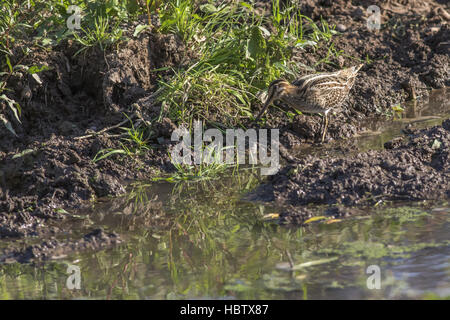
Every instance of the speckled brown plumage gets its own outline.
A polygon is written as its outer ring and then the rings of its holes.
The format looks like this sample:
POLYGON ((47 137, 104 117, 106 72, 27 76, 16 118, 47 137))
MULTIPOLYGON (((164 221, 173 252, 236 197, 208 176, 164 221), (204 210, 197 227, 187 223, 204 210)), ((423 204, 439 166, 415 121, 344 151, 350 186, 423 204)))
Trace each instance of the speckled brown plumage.
POLYGON ((307 75, 292 82, 292 84, 285 80, 280 79, 272 82, 269 87, 266 101, 263 108, 255 120, 258 120, 273 101, 280 100, 285 103, 290 107, 302 112, 309 113, 319 113, 324 115, 324 127, 322 137, 322 142, 324 140, 328 123, 327 115, 330 110, 341 105, 348 95, 355 81, 356 75, 359 70, 363 65, 352 67, 331 73, 320 73, 311 75, 307 75))

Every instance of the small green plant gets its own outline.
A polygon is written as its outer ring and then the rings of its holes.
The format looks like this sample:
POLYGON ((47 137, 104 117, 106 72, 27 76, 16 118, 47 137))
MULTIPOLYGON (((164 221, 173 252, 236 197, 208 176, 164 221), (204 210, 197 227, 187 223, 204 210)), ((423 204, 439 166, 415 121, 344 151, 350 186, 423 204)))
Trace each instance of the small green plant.
POLYGON ((95 19, 95 20, 93 29, 85 29, 81 28, 84 34, 83 36, 78 35, 78 33, 74 33, 75 40, 83 46, 82 48, 75 53, 75 56, 84 51, 90 48, 95 46, 99 46, 102 51, 105 51, 108 47, 122 39, 122 31, 119 27, 119 22, 117 22, 112 26, 110 27, 109 18, 104 18, 101 16, 95 19))
POLYGON ((173 160, 169 153, 169 157, 176 170, 176 172, 169 177, 159 177, 154 179, 154 181, 158 181, 162 180, 170 182, 191 181, 217 179, 226 172, 233 168, 236 173, 239 167, 239 163, 233 164, 229 164, 223 161, 223 155, 228 147, 224 147, 218 151, 217 148, 210 148, 207 146, 202 149, 202 158, 200 164, 190 164, 180 163, 173 160))
POLYGON ((167 1, 167 2, 162 11, 161 18, 162 21, 160 31, 163 32, 169 32, 177 34, 186 42, 189 42, 191 40, 198 30, 199 23, 202 19, 196 14, 194 14, 194 5, 193 1, 181 0, 177 0, 175 1, 167 1))
POLYGON ((178 181, 197 180, 210 179, 216 179, 220 177, 218 176, 224 172, 230 167, 224 164, 215 163, 207 164, 203 163, 199 165, 192 165, 174 164, 176 169, 176 173, 170 177, 163 180, 171 182, 178 181))
POLYGON ((179 122, 191 123, 195 119, 204 119, 210 122, 223 120, 223 115, 227 121, 225 125, 234 125, 238 123, 238 118, 244 115, 250 116, 250 101, 255 97, 245 85, 243 75, 221 73, 205 65, 203 69, 194 67, 186 72, 176 72, 170 82, 160 82, 165 91, 160 98, 162 102, 170 105, 169 112, 169 117, 179 122))
POLYGON ((150 149, 148 142, 151 135, 147 127, 140 127, 142 126, 135 127, 132 121, 129 117, 125 115, 129 120, 131 124, 130 128, 124 127, 120 127, 121 130, 125 131, 124 136, 120 144, 121 149, 115 149, 109 148, 100 150, 94 157, 93 162, 97 162, 115 154, 122 154, 131 157, 142 154, 150 149))
POLYGON ((396 105, 392 106, 391 107, 391 112, 392 116, 396 119, 401 119, 402 117, 402 113, 404 112, 404 108, 399 104, 396 105))
POLYGON ((161 14, 161 32, 176 32, 199 57, 187 70, 175 70, 172 78, 159 81, 162 90, 158 98, 171 119, 179 123, 191 124, 194 119, 206 119, 211 122, 219 122, 226 127, 242 127, 244 119, 252 118, 251 105, 259 102, 257 97, 261 90, 265 90, 270 82, 279 77, 295 78, 299 73, 299 66, 292 61, 295 48, 303 48, 307 46, 316 46, 323 41, 329 48, 329 55, 341 55, 342 51, 336 51, 331 41, 333 35, 337 33, 324 19, 319 25, 300 13, 296 2, 288 2, 281 8, 279 0, 273 0, 272 5, 273 10, 271 18, 267 19, 257 14, 251 4, 244 2, 235 3, 219 6, 209 3, 202 5, 196 12, 192 1, 185 0, 167 1, 161 14))

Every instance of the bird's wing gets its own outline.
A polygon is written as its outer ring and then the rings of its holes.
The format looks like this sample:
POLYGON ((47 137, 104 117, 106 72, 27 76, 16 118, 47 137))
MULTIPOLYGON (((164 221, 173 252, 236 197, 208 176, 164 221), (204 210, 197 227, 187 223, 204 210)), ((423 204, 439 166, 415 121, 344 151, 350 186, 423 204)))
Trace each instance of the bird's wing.
POLYGON ((296 86, 302 90, 306 90, 307 88, 311 86, 311 85, 314 81, 314 79, 321 75, 319 74, 309 74, 311 75, 307 75, 293 81, 292 84, 296 86))
POLYGON ((304 99, 307 104, 312 107, 323 107, 325 102, 325 100, 323 95, 323 91, 324 90, 313 87, 309 87, 311 88, 307 88, 304 95, 304 99))
POLYGON ((329 109, 342 103, 346 96, 348 91, 345 86, 338 86, 336 87, 329 87, 313 88, 309 90, 308 96, 310 100, 311 98, 311 103, 315 103, 325 109, 329 109))

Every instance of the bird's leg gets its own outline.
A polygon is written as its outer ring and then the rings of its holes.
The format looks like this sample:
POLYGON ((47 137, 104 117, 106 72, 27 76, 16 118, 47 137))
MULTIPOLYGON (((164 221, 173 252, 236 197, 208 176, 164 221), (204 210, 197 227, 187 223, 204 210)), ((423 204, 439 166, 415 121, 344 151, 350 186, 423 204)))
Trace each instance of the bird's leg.
POLYGON ((325 119, 324 117, 324 125, 322 137, 322 143, 324 142, 326 133, 327 132, 328 122, 328 118, 326 112, 324 115, 325 119))

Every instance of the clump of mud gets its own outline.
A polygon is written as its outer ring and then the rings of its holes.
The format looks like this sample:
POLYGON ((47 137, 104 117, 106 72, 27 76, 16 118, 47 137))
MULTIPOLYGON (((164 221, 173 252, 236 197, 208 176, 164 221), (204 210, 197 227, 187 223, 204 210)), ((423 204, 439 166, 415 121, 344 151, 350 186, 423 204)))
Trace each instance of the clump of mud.
MULTIPOLYGON (((52 50, 47 50, 24 43, 17 43, 12 64, 34 65, 44 69, 38 75, 38 79, 21 70, 8 78, 8 96, 22 106, 21 124, 13 123, 17 137, 0 125, 0 238, 19 238, 32 236, 51 237, 65 230, 59 221, 66 220, 69 214, 64 209, 80 208, 96 198, 122 195, 129 180, 152 178, 156 170, 168 171, 172 169, 165 146, 158 142, 160 137, 170 136, 173 125, 169 119, 164 119, 158 124, 153 124, 160 113, 160 108, 151 97, 155 90, 158 79, 170 76, 170 71, 151 72, 151 70, 181 66, 189 61, 191 55, 180 39, 172 34, 164 35, 144 31, 138 36, 104 52, 96 48, 89 49, 75 56, 80 47, 70 41, 62 43, 52 50), (99 151, 106 149, 120 149, 124 131, 116 126, 122 122, 122 127, 136 126, 143 121, 151 125, 148 132, 150 149, 139 157, 110 157, 98 162, 92 161, 99 151), (22 47, 31 47, 28 55, 23 55, 22 47), (111 128, 103 134, 94 134, 99 130, 111 128)), ((85 245, 75 239, 62 245, 58 242, 46 249, 32 248, 27 256, 42 259, 66 251, 82 249, 85 245), (50 255, 44 252, 53 252, 57 246, 59 251, 50 255)), ((117 243, 104 236, 91 238, 100 243, 117 243)), ((131 25, 128 33, 132 33, 135 26, 131 25)), ((4 105, 0 105, 3 110, 9 110, 4 105)))
POLYGON ((267 184, 261 187, 258 197, 262 200, 276 201, 277 203, 290 205, 325 204, 362 205, 373 204, 381 200, 415 200, 444 199, 450 197, 450 120, 445 120, 441 126, 436 126, 430 129, 411 131, 408 136, 397 138, 385 144, 385 149, 381 151, 370 151, 350 156, 322 158, 315 156, 308 156, 294 164, 289 165, 270 178, 267 184))

